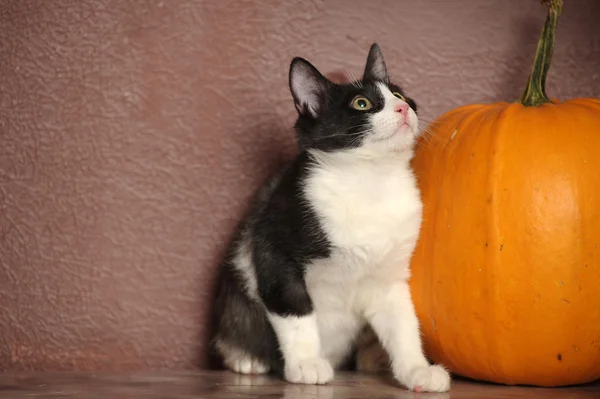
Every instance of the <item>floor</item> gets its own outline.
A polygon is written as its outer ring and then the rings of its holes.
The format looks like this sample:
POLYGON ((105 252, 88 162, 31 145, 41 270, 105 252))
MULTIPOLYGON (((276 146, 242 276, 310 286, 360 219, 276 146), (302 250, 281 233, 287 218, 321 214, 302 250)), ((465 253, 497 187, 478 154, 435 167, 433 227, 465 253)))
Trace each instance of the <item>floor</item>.
POLYGON ((351 399, 355 398, 386 399, 420 398, 425 399, 460 398, 486 399, 501 398, 541 398, 545 399, 562 398, 590 398, 600 399, 600 383, 578 387, 549 389, 497 386, 454 380, 451 392, 440 394, 421 394, 409 392, 399 387, 394 386, 393 382, 383 377, 353 374, 339 374, 334 382, 324 386, 289 385, 273 378, 257 376, 252 377, 242 376, 227 372, 166 372, 150 374, 54 374, 46 373, 0 374, 0 398, 108 398, 131 399, 158 398, 196 398, 207 399, 228 398, 247 399, 251 398, 316 399, 351 399))

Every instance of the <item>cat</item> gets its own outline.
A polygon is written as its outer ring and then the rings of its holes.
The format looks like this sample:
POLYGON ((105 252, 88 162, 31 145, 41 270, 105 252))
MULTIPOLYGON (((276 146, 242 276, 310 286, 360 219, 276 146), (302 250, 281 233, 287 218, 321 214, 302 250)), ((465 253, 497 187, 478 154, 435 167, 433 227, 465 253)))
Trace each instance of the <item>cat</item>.
POLYGON ((374 331, 390 359, 392 372, 397 381, 410 390, 440 392, 450 390, 450 376, 443 366, 429 364, 423 353, 419 327, 408 284, 410 275, 409 264, 420 231, 422 204, 410 162, 419 133, 416 103, 390 81, 381 49, 376 43, 371 46, 362 79, 345 84, 336 84, 327 79, 307 60, 297 57, 292 60, 289 73, 289 85, 298 116, 295 126, 298 144, 298 156, 276 173, 258 192, 248 213, 241 223, 222 266, 215 307, 215 333, 213 346, 226 367, 238 373, 250 374, 275 373, 291 383, 324 384, 333 379, 334 373, 351 355, 359 334, 367 325, 374 331))

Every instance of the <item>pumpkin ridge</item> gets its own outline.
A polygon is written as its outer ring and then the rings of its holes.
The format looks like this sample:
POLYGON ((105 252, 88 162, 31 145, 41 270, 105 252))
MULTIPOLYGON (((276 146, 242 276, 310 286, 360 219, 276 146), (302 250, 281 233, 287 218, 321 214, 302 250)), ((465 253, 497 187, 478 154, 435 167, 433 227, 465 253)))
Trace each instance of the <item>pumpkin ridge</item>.
MULTIPOLYGON (((416 298, 415 305, 417 313, 420 314, 422 332, 433 338, 424 342, 426 353, 433 354, 441 353, 445 357, 444 348, 440 345, 439 332, 436 325, 435 313, 439 314, 439 305, 435 296, 435 290, 431 290, 427 287, 436 287, 437 273, 430 273, 426 279, 422 278, 425 268, 420 265, 419 258, 428 258, 432 254, 434 258, 437 251, 437 229, 431 229, 424 231, 422 226, 419 241, 422 244, 417 246, 417 250, 412 258, 411 267, 411 276, 412 294, 416 298), (423 308, 428 309, 424 315, 423 308), (415 284, 416 280, 421 284, 415 284)), ((435 184, 426 188, 426 182, 437 176, 440 181, 444 179, 447 164, 433 163, 427 169, 425 173, 417 174, 417 178, 424 206, 423 213, 423 223, 435 225, 435 221, 439 219, 440 208, 439 193, 433 191, 441 191, 441 186, 435 184)), ((442 114, 439 118, 440 123, 436 124, 436 140, 421 145, 426 139, 422 136, 416 149, 426 152, 431 152, 438 148, 446 152, 448 141, 458 125, 468 116, 472 109, 479 109, 485 106, 480 104, 474 104, 455 109, 442 114)), ((413 157, 412 164, 414 170, 423 169, 420 159, 413 157)), ((432 266, 436 263, 435 259, 429 258, 432 266)), ((433 266, 431 270, 438 270, 433 266)))
POLYGON ((600 99, 594 99, 582 98, 580 99, 575 99, 562 103, 562 107, 564 108, 568 106, 576 106, 580 108, 583 108, 590 112, 594 114, 598 113, 600 109, 600 99))
MULTIPOLYGON (((487 204, 491 209, 487 215, 491 214, 491 218, 485 217, 486 226, 484 227, 485 235, 484 240, 488 243, 487 252, 491 254, 486 264, 477 265, 485 272, 484 278, 487 283, 487 296, 484 301, 487 305, 485 325, 487 336, 493 336, 497 333, 493 321, 498 319, 498 307, 503 305, 498 301, 501 281, 498 277, 498 267, 501 263, 500 256, 502 249, 502 234, 499 228, 498 219, 500 218, 499 207, 500 176, 502 172, 502 140, 506 132, 504 132, 506 114, 508 104, 499 103, 486 110, 491 118, 488 125, 482 125, 489 136, 489 140, 487 144, 485 160, 489 164, 481 166, 487 169, 485 173, 485 195, 488 199, 487 204)), ((501 340, 489 340, 487 344, 487 368, 493 371, 493 373, 507 377, 507 373, 504 364, 502 345, 501 340)))
MULTIPOLYGON (((493 136, 490 140, 489 152, 487 156, 490 166, 487 175, 487 187, 490 198, 488 203, 490 208, 487 230, 490 244, 488 250, 491 255, 487 267, 490 271, 489 275, 485 276, 487 285, 490 292, 488 304, 493 310, 489 312, 491 316, 486 324, 489 336, 503 336, 505 331, 497 331, 497 325, 493 322, 504 318, 502 309, 508 306, 502 299, 506 296, 507 287, 504 281, 506 272, 503 268, 502 258, 505 244, 502 220, 508 217, 501 193, 507 189, 505 182, 505 156, 511 152, 505 145, 506 138, 516 134, 512 126, 513 121, 522 106, 515 104, 507 104, 503 106, 490 108, 495 118, 488 131, 493 136)), ((506 350, 506 342, 500 338, 493 341, 495 353, 488 357, 488 367, 494 375, 499 376, 503 380, 514 383, 509 373, 511 352, 506 350)), ((509 329, 505 324, 500 328, 509 329)))
MULTIPOLYGON (((486 181, 482 183, 486 188, 485 196, 492 200, 487 205, 492 208, 491 214, 492 218, 485 217, 485 239, 488 244, 487 251, 492 254, 487 263, 478 266, 485 271, 484 280, 491 283, 487 285, 487 296, 483 302, 487 304, 485 326, 487 336, 493 336, 495 332, 494 325, 489 321, 498 319, 498 292, 500 291, 497 266, 499 262, 499 249, 501 245, 501 233, 497 227, 497 213, 498 203, 497 198, 498 188, 497 179, 501 166, 501 157, 498 156, 500 143, 503 136, 499 128, 503 120, 503 114, 508 104, 499 103, 487 109, 489 124, 481 124, 489 136, 484 160, 488 164, 481 166, 486 170, 485 175, 486 181)), ((506 372, 502 358, 501 340, 487 341, 487 367, 497 374, 505 376, 506 372)))
MULTIPOLYGON (((480 107, 462 116, 457 122, 454 129, 448 129, 453 136, 455 131, 457 135, 448 143, 443 146, 443 150, 446 154, 445 161, 442 172, 442 184, 440 187, 441 192, 447 193, 451 193, 455 190, 452 176, 456 173, 451 166, 463 160, 457 158, 464 155, 477 158, 470 162, 480 163, 487 159, 484 155, 479 153, 475 154, 472 150, 480 145, 481 140, 489 140, 490 138, 481 134, 483 126, 491 123, 490 118, 494 113, 487 107, 480 107), (470 137, 460 137, 465 134, 470 134, 470 137), (463 145, 459 147, 460 139, 463 145), (481 125, 482 128, 476 128, 481 125)), ((497 351, 490 344, 476 349, 486 351, 489 359, 497 358, 497 351)), ((442 231, 448 228, 456 228, 452 226, 446 226, 436 222, 437 230, 442 231)), ((477 337, 478 332, 473 336, 474 331, 465 331, 464 333, 473 337, 475 342, 481 341, 477 337)), ((436 303, 435 308, 440 309, 439 301, 444 299, 436 295, 436 303)), ((465 285, 465 280, 454 283, 460 286, 465 285)), ((482 326, 485 330, 492 323, 483 323, 482 326)), ((483 302, 490 303, 489 296, 493 293, 487 292, 488 299, 483 302)), ((441 210, 439 201, 436 207, 436 211, 441 210)), ((475 268, 477 265, 466 265, 467 268, 475 268)), ((486 315, 481 317, 488 317, 490 313, 489 310, 486 315)), ((451 208, 450 210, 442 210, 444 212, 452 212, 451 208)), ((470 312, 470 309, 464 309, 465 312, 470 312)), ((492 332, 488 330, 484 335, 492 332)), ((438 218, 437 211, 434 217, 438 218)), ((465 314, 459 318, 467 317, 465 314)), ((499 106, 493 108, 496 110, 499 106)), ((468 204, 461 204, 464 206, 468 204)))

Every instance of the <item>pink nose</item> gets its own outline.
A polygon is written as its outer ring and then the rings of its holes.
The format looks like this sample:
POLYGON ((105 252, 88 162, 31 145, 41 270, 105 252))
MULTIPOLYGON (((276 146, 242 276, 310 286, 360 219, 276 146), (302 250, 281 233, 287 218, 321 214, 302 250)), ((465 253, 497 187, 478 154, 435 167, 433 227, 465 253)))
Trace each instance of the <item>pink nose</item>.
POLYGON ((406 115, 408 111, 409 107, 409 105, 405 103, 405 104, 400 105, 396 107, 395 111, 398 112, 403 115, 406 115))

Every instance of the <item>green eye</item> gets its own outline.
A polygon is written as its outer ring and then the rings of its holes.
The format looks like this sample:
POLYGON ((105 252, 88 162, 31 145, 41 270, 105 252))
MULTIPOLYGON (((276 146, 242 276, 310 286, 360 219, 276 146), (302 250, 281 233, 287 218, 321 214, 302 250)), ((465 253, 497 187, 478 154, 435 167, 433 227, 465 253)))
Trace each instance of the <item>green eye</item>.
POLYGON ((353 100, 351 104, 353 108, 357 110, 362 111, 368 110, 372 108, 372 104, 371 104, 370 100, 365 97, 361 96, 356 96, 353 100))
POLYGON ((396 97, 404 101, 406 101, 406 99, 403 95, 398 92, 393 92, 392 94, 396 97))

